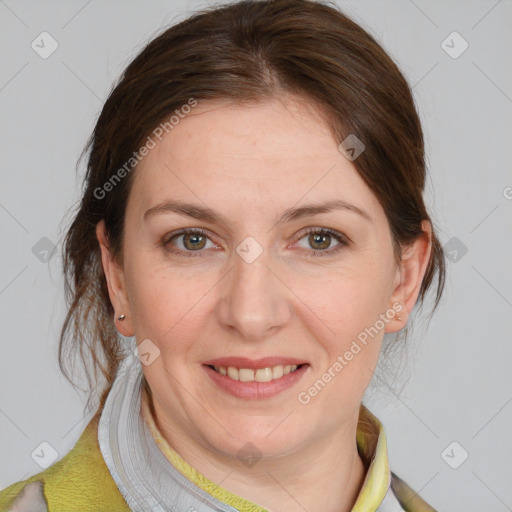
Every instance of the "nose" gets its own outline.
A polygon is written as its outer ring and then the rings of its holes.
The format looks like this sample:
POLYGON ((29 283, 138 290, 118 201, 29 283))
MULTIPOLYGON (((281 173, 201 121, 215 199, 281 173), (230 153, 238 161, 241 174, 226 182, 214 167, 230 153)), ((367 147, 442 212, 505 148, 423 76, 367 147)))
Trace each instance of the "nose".
POLYGON ((234 266, 224 281, 221 297, 217 306, 218 317, 224 329, 231 331, 230 337, 235 333, 239 339, 250 341, 264 340, 273 335, 281 329, 290 321, 292 308, 289 298, 291 293, 283 282, 283 278, 279 276, 279 272, 270 267, 272 262, 268 256, 268 251, 264 251, 256 260, 249 262, 241 256, 234 254, 234 266))

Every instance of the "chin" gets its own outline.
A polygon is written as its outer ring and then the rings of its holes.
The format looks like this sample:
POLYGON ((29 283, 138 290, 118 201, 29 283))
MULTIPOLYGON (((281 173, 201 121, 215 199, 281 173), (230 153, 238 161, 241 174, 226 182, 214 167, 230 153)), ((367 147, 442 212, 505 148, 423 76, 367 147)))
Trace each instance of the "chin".
MULTIPOLYGON (((290 429, 295 427, 290 424, 286 428, 283 424, 275 428, 283 420, 283 416, 272 418, 266 417, 260 423, 252 417, 246 416, 237 420, 233 418, 226 424, 230 425, 226 429, 229 434, 220 427, 215 436, 210 430, 207 434, 209 443, 215 450, 224 455, 237 458, 244 462, 245 458, 249 460, 263 457, 279 457, 287 454, 302 442, 290 429)), ((305 435, 304 430, 300 428, 301 437, 305 435)), ((290 421, 288 418, 285 422, 290 421)))

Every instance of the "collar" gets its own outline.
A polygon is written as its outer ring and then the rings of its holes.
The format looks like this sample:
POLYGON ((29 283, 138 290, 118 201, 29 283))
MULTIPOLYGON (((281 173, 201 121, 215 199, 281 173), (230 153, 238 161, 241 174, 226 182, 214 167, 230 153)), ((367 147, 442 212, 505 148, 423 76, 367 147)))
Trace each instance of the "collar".
MULTIPOLYGON (((98 426, 98 442, 107 467, 127 503, 134 512, 142 512, 150 508, 153 512, 163 512, 167 510, 196 510, 200 512, 268 512, 267 510, 215 484, 188 464, 167 442, 157 427, 148 405, 143 399, 142 368, 139 359, 133 355, 128 355, 120 365, 100 418, 98 426)), ((358 450, 367 468, 366 476, 352 512, 386 512, 392 508, 397 511, 403 510, 394 496, 390 486, 391 476, 388 462, 386 437, 381 422, 361 403, 356 438, 358 450)))
MULTIPOLYGON (((358 451, 368 471, 352 512, 360 512, 376 510, 383 500, 389 488, 391 476, 388 463, 386 435, 380 421, 361 403, 356 439, 358 451)), ((169 444, 158 429, 148 403, 147 394, 143 391, 142 397, 141 412, 144 419, 154 440, 168 461, 179 471, 192 482, 216 498, 234 507, 239 510, 255 512, 268 512, 264 508, 237 495, 211 481, 186 462, 169 444)))

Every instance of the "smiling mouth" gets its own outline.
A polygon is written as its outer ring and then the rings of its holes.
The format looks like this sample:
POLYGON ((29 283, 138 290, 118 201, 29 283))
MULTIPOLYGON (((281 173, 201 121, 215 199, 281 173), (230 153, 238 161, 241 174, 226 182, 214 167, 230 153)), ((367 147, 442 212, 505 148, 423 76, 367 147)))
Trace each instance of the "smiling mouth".
POLYGON ((206 365, 216 372, 229 378, 234 381, 249 382, 268 382, 282 378, 283 376, 296 371, 308 363, 297 365, 277 365, 258 369, 240 368, 229 366, 230 367, 211 365, 206 365))

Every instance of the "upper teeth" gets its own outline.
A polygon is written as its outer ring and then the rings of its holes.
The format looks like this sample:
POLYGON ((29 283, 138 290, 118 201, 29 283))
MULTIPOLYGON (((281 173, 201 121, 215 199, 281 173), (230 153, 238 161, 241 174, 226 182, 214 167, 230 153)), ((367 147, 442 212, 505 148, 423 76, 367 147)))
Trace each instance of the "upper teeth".
POLYGON ((296 370, 298 366, 296 365, 278 365, 276 366, 263 368, 255 370, 251 369, 231 367, 214 366, 215 371, 223 375, 226 375, 232 379, 244 382, 254 381, 261 382, 268 382, 274 379, 277 379, 296 370))

